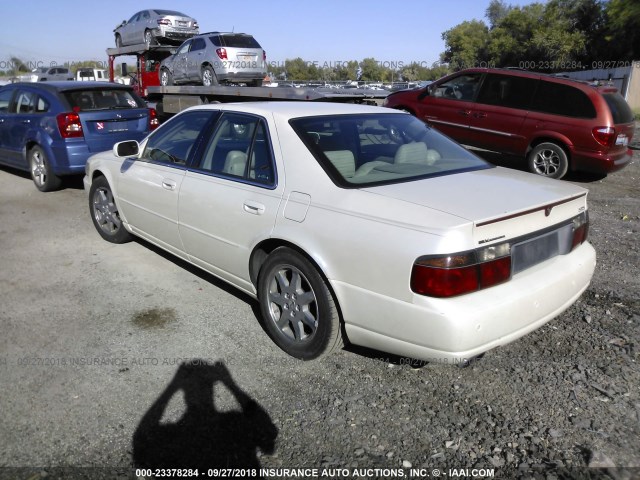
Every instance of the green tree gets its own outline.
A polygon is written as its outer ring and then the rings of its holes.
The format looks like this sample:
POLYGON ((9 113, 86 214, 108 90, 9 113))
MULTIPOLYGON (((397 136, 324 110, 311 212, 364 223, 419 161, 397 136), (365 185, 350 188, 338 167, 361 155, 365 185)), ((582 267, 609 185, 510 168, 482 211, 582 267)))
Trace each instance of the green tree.
POLYGON ((466 21, 444 32, 441 36, 445 42, 445 51, 441 56, 441 60, 446 63, 450 64, 452 68, 457 69, 475 67, 480 62, 487 61, 487 47, 490 38, 489 33, 489 29, 483 21, 473 20, 466 21))
POLYGON ((605 15, 605 36, 606 46, 609 53, 609 57, 600 60, 636 60, 640 59, 640 2, 637 0, 611 0, 606 3, 604 11, 605 15))
POLYGON ((490 28, 493 28, 498 25, 500 21, 504 18, 513 7, 507 4, 501 0, 492 0, 486 10, 485 15, 489 22, 490 28))

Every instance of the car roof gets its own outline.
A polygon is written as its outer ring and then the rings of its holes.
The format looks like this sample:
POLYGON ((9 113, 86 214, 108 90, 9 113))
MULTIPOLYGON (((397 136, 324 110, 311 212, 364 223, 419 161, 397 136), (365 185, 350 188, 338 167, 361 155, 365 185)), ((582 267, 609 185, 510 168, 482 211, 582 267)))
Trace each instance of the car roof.
POLYGON ((118 89, 132 91, 131 87, 126 85, 113 83, 97 82, 67 81, 55 81, 53 82, 21 82, 10 84, 11 86, 18 87, 27 87, 45 90, 52 92, 58 92, 81 89, 86 90, 93 89, 97 90, 106 89, 118 89))
POLYGON ((318 102, 296 101, 289 102, 283 101, 266 101, 264 102, 243 102, 233 103, 204 105, 193 107, 189 110, 200 109, 204 109, 242 112, 265 116, 272 114, 283 117, 287 119, 302 117, 333 115, 364 114, 405 114, 389 108, 365 105, 336 103, 332 102, 318 102))

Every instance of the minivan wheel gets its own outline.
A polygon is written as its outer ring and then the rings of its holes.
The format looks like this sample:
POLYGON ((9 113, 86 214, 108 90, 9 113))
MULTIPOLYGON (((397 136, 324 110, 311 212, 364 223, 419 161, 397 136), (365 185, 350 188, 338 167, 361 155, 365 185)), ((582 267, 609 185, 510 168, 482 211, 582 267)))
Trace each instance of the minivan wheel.
POLYGON ((31 176, 36 188, 43 192, 53 191, 59 189, 62 183, 62 179, 54 174, 53 174, 49 160, 43 149, 39 146, 34 146, 29 151, 29 164, 31 176))
POLYGON ((116 47, 120 48, 123 46, 122 43, 122 39, 120 35, 116 33, 115 40, 116 47))
POLYGON ((293 250, 285 247, 281 247, 270 253, 260 271, 258 281, 258 296, 262 317, 269 335, 280 348, 293 357, 305 360, 313 359, 328 354, 343 344, 342 340, 338 310, 332 294, 323 278, 310 261, 293 250))
POLYGON ((550 178, 559 179, 563 177, 568 171, 569 164, 567 155, 564 149, 560 146, 551 142, 545 142, 538 145, 532 149, 528 156, 528 164, 529 170, 533 173, 550 178))
POLYGON ((219 85, 216 74, 211 66, 205 66, 202 70, 202 86, 215 86, 219 85))

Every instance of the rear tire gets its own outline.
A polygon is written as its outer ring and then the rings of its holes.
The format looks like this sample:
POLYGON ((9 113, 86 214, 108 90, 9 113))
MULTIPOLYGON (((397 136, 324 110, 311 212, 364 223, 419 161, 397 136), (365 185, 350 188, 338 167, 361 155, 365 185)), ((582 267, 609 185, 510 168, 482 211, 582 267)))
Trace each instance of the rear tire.
POLYGON ((115 40, 116 47, 120 48, 123 46, 122 41, 121 35, 117 34, 116 33, 115 40))
POLYGON ((534 147, 528 155, 528 167, 531 172, 549 178, 560 179, 567 173, 569 165, 568 157, 564 149, 560 146, 552 142, 544 142, 534 147))
POLYGON ((145 30, 143 40, 144 43, 148 46, 156 45, 157 43, 155 38, 151 30, 145 30))
POLYGON ((311 360, 328 354, 342 346, 342 340, 338 310, 333 296, 324 279, 310 261, 293 250, 285 247, 280 247, 272 252, 265 261, 260 271, 258 279, 258 296, 262 315, 267 331, 274 342, 289 355, 304 360, 311 360))
POLYGON ((202 86, 218 86, 219 84, 217 77, 212 67, 207 65, 202 68, 202 72, 201 76, 202 80, 202 86))
POLYGON ((33 182, 38 190, 45 192, 53 191, 59 189, 62 184, 62 179, 53 173, 50 162, 45 152, 41 147, 36 145, 30 149, 28 154, 30 171, 33 182))
POLYGON ((96 229, 103 239, 109 242, 119 244, 128 242, 132 240, 132 235, 125 228, 123 224, 109 184, 105 177, 99 176, 92 181, 89 193, 89 207, 92 220, 96 229))

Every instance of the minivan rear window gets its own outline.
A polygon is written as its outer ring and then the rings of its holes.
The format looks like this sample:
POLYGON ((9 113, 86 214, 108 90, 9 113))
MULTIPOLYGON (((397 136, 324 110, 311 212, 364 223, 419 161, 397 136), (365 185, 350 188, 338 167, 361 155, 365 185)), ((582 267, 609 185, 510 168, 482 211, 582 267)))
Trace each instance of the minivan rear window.
POLYGON ((604 93, 603 97, 608 105, 612 115, 614 123, 617 124, 630 123, 634 121, 634 116, 633 112, 621 94, 617 93, 604 93))
POLYGON ((540 82, 531 106, 531 110, 577 118, 594 118, 597 116, 595 108, 592 102, 586 94, 577 88, 567 85, 542 80, 540 82))
POLYGON ((209 37, 209 38, 213 44, 220 47, 243 48, 261 48, 260 44, 250 35, 234 34, 226 34, 224 35, 214 35, 209 37))

